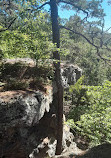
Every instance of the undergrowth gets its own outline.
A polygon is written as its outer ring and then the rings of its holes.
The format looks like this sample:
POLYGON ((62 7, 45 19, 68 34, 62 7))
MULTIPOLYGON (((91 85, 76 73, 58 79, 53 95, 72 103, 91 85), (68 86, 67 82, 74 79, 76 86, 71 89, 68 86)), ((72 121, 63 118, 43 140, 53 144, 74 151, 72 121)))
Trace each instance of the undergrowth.
POLYGON ((52 66, 48 65, 45 65, 31 66, 27 64, 20 62, 18 62, 13 64, 11 63, 1 63, 0 66, 0 82, 2 86, 0 87, 0 91, 15 90, 23 90, 30 89, 35 90, 39 89, 45 91, 45 88, 43 88, 47 85, 50 85, 53 78, 53 71, 52 66))
POLYGON ((103 143, 103 142, 107 142, 111 143, 111 83, 110 81, 106 81, 100 86, 88 86, 82 85, 83 76, 82 78, 78 80, 78 81, 75 85, 70 87, 70 92, 75 99, 73 103, 73 107, 69 114, 69 118, 67 122, 68 125, 77 133, 82 136, 85 136, 90 143, 90 146, 92 146, 103 143))

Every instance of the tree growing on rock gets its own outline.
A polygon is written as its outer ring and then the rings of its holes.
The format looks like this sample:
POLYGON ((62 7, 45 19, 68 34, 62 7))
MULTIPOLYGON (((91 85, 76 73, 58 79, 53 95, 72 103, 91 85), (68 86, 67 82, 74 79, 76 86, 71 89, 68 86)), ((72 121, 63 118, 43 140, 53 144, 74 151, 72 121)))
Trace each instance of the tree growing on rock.
POLYGON ((89 43, 96 48, 97 52, 98 55, 102 58, 100 53, 99 50, 101 47, 104 47, 104 44, 102 40, 101 40, 103 36, 103 29, 104 15, 103 10, 101 6, 102 0, 89 0, 91 1, 85 0, 48 0, 50 1, 42 0, 38 1, 34 0, 30 1, 31 0, 23 1, 25 0, 17 1, 19 0, 14 1, 10 0, 1 0, 0 4, 3 8, 1 9, 5 8, 5 12, 1 12, 8 15, 3 17, 8 17, 9 21, 8 20, 8 24, 5 24, 5 28, 2 28, 0 31, 1 32, 5 31, 11 28, 13 24, 18 17, 22 19, 22 16, 27 16, 27 14, 33 14, 42 10, 42 9, 45 5, 49 5, 50 7, 51 13, 52 35, 52 39, 57 48, 53 53, 54 74, 54 90, 56 86, 56 92, 54 92, 53 97, 53 102, 56 109, 57 121, 57 140, 56 153, 57 155, 61 154, 62 150, 62 146, 63 128, 63 87, 61 75, 60 58, 60 54, 59 50, 60 46, 60 28, 66 29, 67 30, 72 33, 82 37, 83 38, 89 43), (75 24, 80 23, 84 25, 89 22, 89 30, 92 34, 92 36, 91 37, 87 36, 85 31, 83 31, 83 33, 77 31, 76 28, 78 26, 71 28, 69 28, 65 26, 61 26, 59 25, 58 16, 58 7, 60 6, 63 8, 68 9, 74 11, 74 13, 79 14, 82 18, 75 24), (93 20, 93 17, 100 20, 99 27, 101 26, 102 27, 102 31, 98 34, 98 32, 96 32, 96 36, 97 35, 99 40, 95 43, 94 39, 95 31, 91 32, 91 27, 94 23, 90 21, 93 20), (16 7, 14 14, 10 13, 12 12, 12 7, 14 2, 14 4, 19 5, 23 6, 25 2, 26 3, 27 3, 26 7, 21 10, 20 10, 16 7), (13 17, 13 19, 9 19, 13 17))

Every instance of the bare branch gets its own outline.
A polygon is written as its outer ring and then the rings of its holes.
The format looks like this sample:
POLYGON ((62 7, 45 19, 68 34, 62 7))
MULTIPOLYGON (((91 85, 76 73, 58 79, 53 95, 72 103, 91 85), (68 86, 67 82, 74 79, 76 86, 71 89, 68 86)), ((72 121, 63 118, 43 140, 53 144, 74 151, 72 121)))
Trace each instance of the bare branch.
POLYGON ((111 28, 110 26, 105 32, 108 32, 111 28))
POLYGON ((101 34, 100 43, 100 47, 104 46, 103 45, 104 33, 104 22, 105 24, 104 19, 103 17, 103 22, 101 28, 102 26, 102 29, 100 33, 101 34))
POLYGON ((72 32, 75 34, 79 35, 84 38, 87 42, 96 48, 98 48, 98 46, 97 46, 92 42, 84 35, 79 32, 77 32, 68 28, 64 26, 60 26, 60 28, 63 28, 72 32))
POLYGON ((0 32, 2 32, 8 30, 10 28, 17 18, 16 16, 10 23, 6 29, 1 29, 0 32))
POLYGON ((22 11, 21 15, 26 11, 31 11, 31 13, 34 11, 36 11, 40 9, 46 5, 49 4, 50 6, 50 2, 47 2, 45 3, 40 6, 39 6, 35 9, 26 9, 23 13, 22 11))
POLYGON ((50 2, 47 2, 43 4, 36 9, 41 9, 43 7, 48 4, 50 4, 50 2))
POLYGON ((99 47, 96 47, 96 51, 98 52, 96 52, 99 57, 106 62, 107 61, 111 61, 110 59, 107 59, 101 56, 99 49, 99 47))
POLYGON ((50 5, 50 2, 47 2, 43 4, 35 9, 26 9, 29 10, 31 11, 31 13, 34 11, 36 11, 42 8, 46 5, 48 5, 46 4, 50 5))
MULTIPOLYGON (((107 61, 111 61, 111 59, 109 59, 102 57, 99 50, 104 48, 101 47, 96 45, 87 38, 86 36, 79 32, 77 32, 68 28, 64 26, 60 26, 60 28, 63 28, 74 33, 75 34, 80 35, 82 37, 90 44, 94 47, 96 48, 97 54, 100 58, 106 62, 107 61)), ((105 49, 109 50, 108 49, 107 47, 105 48, 103 49, 105 49)))
POLYGON ((57 3, 64 3, 72 6, 78 9, 79 10, 80 10, 86 14, 88 18, 88 12, 87 11, 83 9, 79 6, 71 2, 63 1, 65 0, 61 0, 57 3))
POLYGON ((111 39, 110 37, 109 39, 104 42, 104 45, 108 45, 107 44, 111 39))

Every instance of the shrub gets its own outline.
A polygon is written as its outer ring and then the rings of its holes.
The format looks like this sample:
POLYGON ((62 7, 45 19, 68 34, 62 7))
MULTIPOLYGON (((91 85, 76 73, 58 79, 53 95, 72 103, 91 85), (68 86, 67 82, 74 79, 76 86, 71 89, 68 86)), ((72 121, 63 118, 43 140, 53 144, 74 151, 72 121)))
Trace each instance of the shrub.
POLYGON ((75 129, 82 135, 87 136, 88 139, 90 139, 90 144, 92 145, 96 145, 105 142, 110 142, 111 144, 111 83, 110 81, 106 81, 100 86, 85 86, 80 83, 81 84, 77 87, 78 82, 74 87, 72 93, 79 94, 79 104, 75 106, 74 107, 71 112, 69 116, 69 120, 67 122, 71 127, 71 128, 75 129), (81 93, 84 89, 85 89, 85 93, 81 93), (80 103, 84 102, 84 104, 83 105, 80 103), (81 94, 81 98, 80 95, 80 93, 81 94))

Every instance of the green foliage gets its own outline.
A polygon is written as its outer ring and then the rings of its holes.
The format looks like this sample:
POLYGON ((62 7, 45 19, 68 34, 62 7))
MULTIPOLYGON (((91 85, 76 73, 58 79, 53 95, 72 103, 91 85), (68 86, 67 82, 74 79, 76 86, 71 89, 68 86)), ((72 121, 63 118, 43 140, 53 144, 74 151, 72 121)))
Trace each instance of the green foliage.
POLYGON ((69 116, 70 120, 72 118, 76 121, 80 119, 80 115, 85 114, 83 113, 87 110, 88 106, 89 104, 90 106, 90 98, 87 94, 87 87, 85 86, 83 86, 83 81, 84 83, 85 76, 81 76, 83 77, 79 77, 81 78, 79 79, 78 80, 75 84, 76 85, 71 85, 69 89, 69 93, 71 97, 72 95, 72 105, 74 105, 74 106, 71 111, 70 110, 69 116))
MULTIPOLYGON (((1 0, 0 7, 1 11, 0 18, 0 30, 8 27, 8 26, 15 17, 16 19, 9 29, 5 32, 0 33, 0 53, 3 52, 0 55, 0 58, 8 58, 25 57, 29 57, 33 58, 38 65, 39 59, 45 60, 44 59, 50 58, 52 53, 55 49, 55 47, 52 43, 52 38, 51 25, 51 21, 49 13, 42 8, 42 10, 35 10, 31 12, 30 10, 36 8, 47 0, 40 0, 38 1, 34 0, 32 1, 28 0, 24 1, 20 0, 20 1, 16 0, 10 1, 10 6, 8 3, 4 7, 3 3, 9 0, 1 0)), ((83 38, 78 35, 66 30, 61 29, 61 47, 59 51, 61 56, 61 59, 70 61, 72 63, 76 64, 82 68, 86 77, 86 84, 93 85, 99 85, 106 79, 110 80, 110 76, 108 73, 109 66, 106 66, 102 61, 97 58, 96 52, 91 45, 86 42, 83 38)), ((94 1, 81 0, 77 1, 71 2, 83 9, 90 12, 90 17, 98 17, 92 22, 87 22, 79 16, 79 12, 73 16, 70 17, 69 20, 65 20, 60 21, 60 24, 65 24, 65 26, 75 31, 83 34, 89 39, 95 41, 95 44, 98 44, 98 40, 101 36, 100 26, 102 25, 102 20, 104 15, 103 11, 101 7, 101 1, 94 1)), ((110 34, 106 33, 104 35, 104 39, 103 43, 107 43, 106 41, 110 42, 110 38, 110 34)), ((104 50, 101 54, 105 56, 111 54, 104 50)), ((74 7, 64 6, 70 9, 74 9, 76 11, 78 10, 74 7)), ((67 1, 70 2, 70 0, 67 1)))
POLYGON ((0 35, 0 48, 3 53, 4 56, 2 57, 6 58, 25 57, 29 57, 33 58, 36 62, 37 64, 39 59, 45 59, 50 57, 50 55, 52 44, 49 40, 48 37, 48 32, 50 29, 50 27, 46 24, 49 24, 49 22, 47 22, 48 17, 46 13, 38 13, 35 18, 33 16, 27 17, 23 17, 23 19, 19 19, 15 24, 16 28, 17 27, 19 28, 14 30, 15 31, 10 30, 3 32, 0 35))
MULTIPOLYGON (((6 28, 6 31, 2 32, 0 32, 0 49, 3 53, 2 59, 3 58, 30 57, 34 59, 37 64, 39 59, 45 59, 50 57, 50 50, 48 49, 50 45, 49 36, 50 24, 49 15, 45 12, 41 12, 37 10, 36 11, 31 13, 29 9, 34 9, 35 5, 36 7, 42 4, 46 0, 41 0, 37 1, 33 0, 34 1, 26 0, 28 1, 9 0, 11 1, 5 0, 1 0, 0 5, 1 14, 0 15, 0 30, 5 30, 6 28), (7 3, 6 4, 6 5, 3 4, 7 3)), ((1 54, 0 57, 1 59, 1 54)))
POLYGON ((81 76, 79 80, 78 78, 78 81, 74 84, 76 85, 71 85, 69 89, 70 94, 72 94, 72 104, 76 106, 89 104, 89 97, 87 95, 86 90, 87 92, 87 87, 82 85, 84 81, 85 77, 86 76, 82 76, 82 78, 81 76))
POLYGON ((107 70, 106 74, 107 78, 111 81, 111 67, 108 67, 107 70))
MULTIPOLYGON (((84 105, 79 105, 73 108, 72 112, 71 113, 69 121, 68 119, 68 124, 72 126, 71 127, 75 129, 82 135, 87 136, 88 140, 89 138, 92 146, 93 145, 99 144, 105 142, 111 142, 111 83, 110 81, 106 81, 100 86, 80 86, 79 93, 85 88, 86 90, 84 95, 80 98, 80 102, 83 101, 83 97, 84 99, 84 105), (87 99, 88 97, 88 101, 87 103, 87 99)), ((76 88, 74 88, 78 90, 76 92, 79 90, 76 88)))
MULTIPOLYGON (((32 57, 36 62, 36 68, 32 69, 28 67, 29 70, 32 70, 27 83, 27 77, 24 82, 24 80, 19 80, 24 76, 24 72, 21 78, 19 73, 15 73, 18 67, 14 67, 7 66, 8 74, 6 74, 6 67, 1 68, 5 73, 0 72, 0 76, 4 75, 4 79, 7 83, 5 89, 21 89, 34 88, 40 86, 39 88, 43 90, 44 87, 43 84, 46 84, 47 79, 53 79, 53 71, 49 71, 46 67, 37 69, 39 60, 40 59, 45 59, 50 58, 52 52, 56 50, 54 45, 51 43, 52 39, 51 25, 51 21, 47 12, 42 12, 37 10, 38 6, 47 1, 45 0, 9 0, 1 0, 0 5, 0 30, 6 29, 7 31, 0 33, 0 60, 3 58, 32 57), (11 22, 15 19, 16 19, 12 25, 11 22), (12 72, 10 72, 10 68, 11 68, 12 72), (37 71, 38 69, 38 76, 37 76, 37 71), (15 74, 17 76, 12 76, 15 74), (20 77, 19 79, 15 77, 20 77)), ((102 42, 110 45, 110 43, 105 43, 106 38, 110 39, 110 35, 102 34, 99 27, 103 26, 103 21, 104 14, 103 10, 101 6, 102 1, 96 0, 90 0, 92 1, 84 0, 66 0, 66 2, 70 2, 75 5, 66 5, 65 7, 68 9, 73 9, 77 14, 73 17, 66 21, 65 26, 71 29, 77 33, 72 35, 72 32, 66 31, 60 31, 64 34, 61 37, 61 52, 59 51, 63 59, 79 65, 83 70, 86 77, 85 82, 86 85, 100 85, 106 79, 111 79, 110 74, 111 70, 109 66, 106 66, 101 60, 97 58, 96 51, 84 39, 79 36, 79 33, 81 33, 90 40, 99 46, 102 42), (96 17, 93 22, 88 22, 88 17, 91 20, 92 17, 96 17), (82 17, 77 15, 82 12, 86 13, 82 17), (89 12, 87 20, 85 17, 87 12, 89 12), (101 41, 104 36, 105 40, 101 41), (78 9, 74 6, 79 6, 78 9), (82 11, 79 11, 80 7, 82 11)), ((82 85, 84 77, 82 77, 75 85, 70 87, 70 92, 72 96, 72 104, 74 104, 74 108, 70 114, 70 118, 74 120, 69 120, 69 122, 72 126, 74 128, 82 134, 87 136, 92 142, 99 143, 105 141, 110 141, 111 135, 110 136, 111 130, 111 118, 110 120, 111 110, 110 106, 111 104, 111 83, 107 81, 101 86, 84 86, 82 85)), ((101 53, 105 58, 106 54, 111 58, 110 53, 105 50, 103 52, 101 49, 101 53)))
MULTIPOLYGON (((76 64, 82 68, 83 70, 83 75, 85 75, 85 84, 88 85, 100 85, 102 84, 104 80, 110 80, 110 65, 109 65, 99 58, 97 54, 96 55, 96 50, 90 45, 86 42, 82 41, 76 42, 75 39, 70 39, 70 38, 67 34, 67 38, 65 38, 65 33, 63 32, 64 33, 62 38, 61 39, 62 48, 64 48, 64 54, 62 55, 62 59, 72 63, 76 64)), ((110 52, 106 51, 102 52, 104 51, 102 49, 101 54, 109 54, 110 57, 110 52)))
MULTIPOLYGON (((111 59, 110 51, 107 50, 109 49, 104 49, 104 47, 101 49, 100 49, 98 54, 97 55, 97 50, 91 45, 83 38, 80 35, 76 34, 77 33, 84 35, 88 39, 94 44, 100 47, 101 41, 102 40, 110 49, 110 39, 111 35, 109 33, 103 32, 102 34, 100 27, 101 27, 103 23, 102 18, 104 17, 100 16, 102 17, 96 21, 82 23, 82 18, 76 15, 71 17, 65 23, 65 25, 66 27, 71 29, 75 32, 76 32, 75 34, 70 31, 64 30, 61 31, 62 36, 61 37, 61 46, 64 50, 64 54, 62 54, 62 59, 72 63, 76 64, 82 68, 83 69, 83 73, 86 77, 85 82, 86 85, 100 85, 102 84, 104 80, 110 80, 110 73, 108 76, 109 68, 110 70, 110 65, 109 65, 102 60, 101 59, 98 55, 99 54, 100 52, 100 55, 107 59, 111 59)), ((87 4, 95 10, 95 8, 97 9, 98 4, 100 8, 100 6, 99 1, 93 1, 87 4), (96 4, 96 8, 95 6, 96 4)), ((97 11, 97 13, 99 17, 99 12, 101 12, 100 15, 102 15, 101 13, 102 10, 101 9, 97 11)), ((92 12, 96 17, 96 12, 92 12)), ((81 3, 81 1, 77 2, 77 3, 81 3)))
POLYGON ((84 79, 84 76, 81 76, 75 84, 76 85, 71 85, 69 91, 69 92, 73 92, 75 89, 77 93, 80 93, 80 89, 81 90, 84 79))
POLYGON ((106 76, 106 74, 108 70, 107 70, 109 66, 102 60, 97 56, 96 52, 92 49, 90 49, 88 53, 84 54, 83 58, 80 61, 80 67, 83 68, 85 77, 86 78, 85 80, 85 84, 88 85, 96 85, 94 86, 100 85, 105 81, 103 80, 107 80, 105 79, 109 80, 108 76, 106 76))
POLYGON ((5 58, 14 57, 25 57, 27 56, 28 48, 28 47, 31 43, 30 44, 30 39, 28 35, 20 33, 21 32, 15 31, 7 31, 3 33, 0 36, 0 44, 1 42, 0 49, 1 49, 3 53, 5 58))
POLYGON ((2 50, 0 48, 0 59, 1 61, 4 57, 4 54, 2 50))

